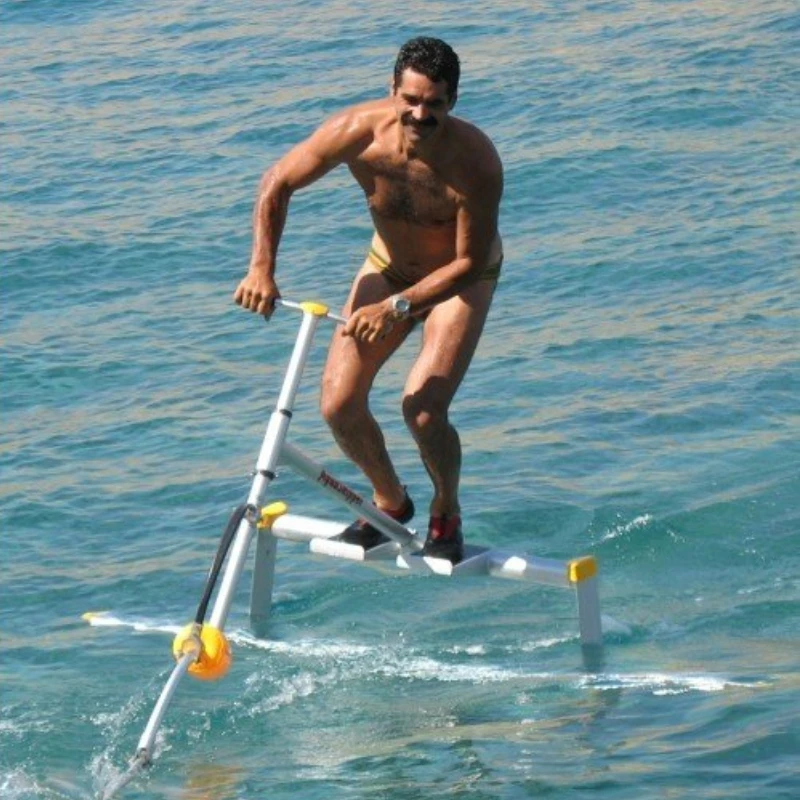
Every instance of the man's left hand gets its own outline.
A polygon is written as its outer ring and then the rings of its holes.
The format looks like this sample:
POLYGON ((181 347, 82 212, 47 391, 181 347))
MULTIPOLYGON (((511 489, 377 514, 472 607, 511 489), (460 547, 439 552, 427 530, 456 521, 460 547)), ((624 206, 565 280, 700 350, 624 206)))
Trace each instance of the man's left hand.
POLYGON ((379 303, 364 306, 352 312, 343 330, 343 335, 350 336, 359 341, 370 343, 383 339, 393 330, 395 323, 395 313, 385 300, 379 303))

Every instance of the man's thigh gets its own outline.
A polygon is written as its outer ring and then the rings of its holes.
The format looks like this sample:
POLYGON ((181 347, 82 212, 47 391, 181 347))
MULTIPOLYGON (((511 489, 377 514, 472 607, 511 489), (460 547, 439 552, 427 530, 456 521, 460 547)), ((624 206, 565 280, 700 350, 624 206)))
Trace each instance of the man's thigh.
POLYGON ((405 391, 407 396, 426 395, 428 399, 447 409, 469 366, 481 335, 491 304, 496 282, 479 280, 456 296, 434 307, 430 312, 424 324, 421 351, 408 377, 405 391))
MULTIPOLYGON (((323 378, 323 393, 329 396, 333 394, 351 397, 366 396, 379 369, 406 338, 414 324, 410 322, 398 323, 385 338, 372 343, 361 342, 349 336, 342 336, 342 328, 337 328, 333 336, 329 350, 323 378)), ((398 288, 387 279, 367 261, 356 275, 342 313, 347 316, 360 307, 381 301, 398 292, 398 288)))

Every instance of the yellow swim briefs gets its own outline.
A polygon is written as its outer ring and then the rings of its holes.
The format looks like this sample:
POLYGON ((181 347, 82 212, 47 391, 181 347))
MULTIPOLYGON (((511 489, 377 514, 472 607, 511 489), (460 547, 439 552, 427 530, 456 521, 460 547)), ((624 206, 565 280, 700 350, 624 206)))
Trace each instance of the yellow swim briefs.
MULTIPOLYGON (((415 284, 418 279, 411 279, 404 275, 382 256, 378 253, 374 247, 370 247, 367 257, 367 259, 379 272, 392 281, 407 288, 415 284)), ((497 261, 486 266, 477 279, 478 280, 497 281, 500 275, 503 261, 502 254, 497 261)))

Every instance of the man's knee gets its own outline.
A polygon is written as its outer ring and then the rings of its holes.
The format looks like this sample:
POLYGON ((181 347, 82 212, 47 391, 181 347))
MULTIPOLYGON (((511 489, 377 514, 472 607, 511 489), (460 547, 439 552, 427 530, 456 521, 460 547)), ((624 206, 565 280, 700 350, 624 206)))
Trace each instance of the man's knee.
POLYGON ((403 399, 403 415, 407 426, 417 440, 424 439, 439 434, 443 427, 448 426, 448 403, 442 402, 442 398, 435 398, 430 392, 422 391, 406 395, 403 399))
POLYGON ((354 394, 333 391, 323 387, 320 402, 320 410, 323 418, 333 431, 345 431, 360 424, 366 409, 366 403, 354 394))

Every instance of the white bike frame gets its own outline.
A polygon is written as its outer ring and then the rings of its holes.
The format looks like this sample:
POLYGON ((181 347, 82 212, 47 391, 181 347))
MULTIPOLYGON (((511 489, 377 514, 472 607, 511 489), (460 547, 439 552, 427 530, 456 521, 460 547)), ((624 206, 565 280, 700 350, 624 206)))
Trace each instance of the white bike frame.
MULTIPOLYGON (((454 566, 448 560, 420 556, 423 543, 415 533, 387 515, 337 479, 287 440, 295 399, 317 327, 324 319, 341 325, 347 321, 318 303, 277 300, 278 307, 302 312, 302 321, 277 402, 266 429, 245 511, 235 533, 208 624, 220 630, 224 629, 253 538, 258 534, 250 610, 251 625, 258 634, 263 633, 271 608, 278 538, 310 543, 311 552, 358 561, 392 561, 400 571, 421 571, 441 575, 479 574, 530 581, 575 590, 577 595, 580 638, 585 653, 593 653, 591 660, 597 664, 602 632, 595 560, 591 557, 582 557, 566 562, 513 554, 473 545, 466 547, 463 560, 454 566), (338 541, 336 537, 348 525, 285 513, 285 507, 270 515, 263 506, 264 496, 282 463, 325 490, 330 495, 385 534, 391 541, 368 550, 338 541)), ((160 695, 138 745, 131 772, 114 790, 132 777, 134 769, 151 763, 156 733, 180 681, 199 656, 197 649, 187 651, 180 657, 160 695)))

